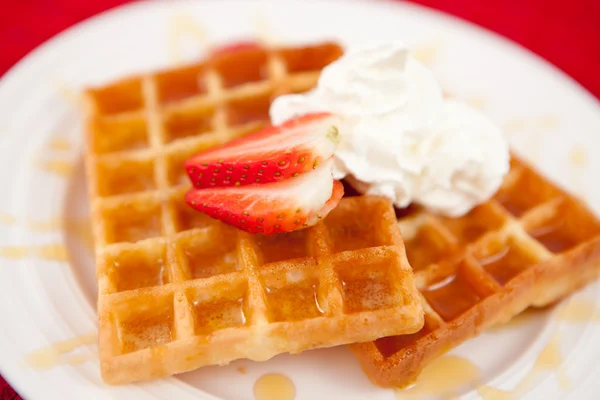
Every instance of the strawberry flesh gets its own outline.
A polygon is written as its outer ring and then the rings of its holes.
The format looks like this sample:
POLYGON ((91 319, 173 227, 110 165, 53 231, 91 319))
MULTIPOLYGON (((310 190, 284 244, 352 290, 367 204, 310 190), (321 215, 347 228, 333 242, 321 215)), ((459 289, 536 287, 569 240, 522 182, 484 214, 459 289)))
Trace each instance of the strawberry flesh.
POLYGON ((287 121, 280 125, 268 127, 254 134, 241 138, 199 154, 186 161, 185 168, 195 188, 240 186, 258 183, 268 183, 286 180, 311 171, 331 157, 337 146, 340 118, 330 113, 312 113, 287 121))
POLYGON ((240 187, 222 187, 202 189, 191 189, 186 196, 186 202, 195 209, 205 213, 209 216, 253 234, 259 233, 267 235, 298 230, 315 224, 337 206, 344 192, 343 185, 331 177, 331 166, 329 162, 315 170, 298 177, 288 179, 284 181, 240 187))

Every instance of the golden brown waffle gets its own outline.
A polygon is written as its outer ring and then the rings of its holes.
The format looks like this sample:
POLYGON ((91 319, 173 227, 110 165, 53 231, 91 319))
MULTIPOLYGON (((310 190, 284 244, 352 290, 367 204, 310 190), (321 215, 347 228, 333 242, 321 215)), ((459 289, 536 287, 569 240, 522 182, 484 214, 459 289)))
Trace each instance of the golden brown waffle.
POLYGON ((423 312, 390 201, 375 197, 346 198, 320 225, 298 232, 270 237, 248 235, 195 212, 184 203, 183 196, 188 187, 182 162, 197 152, 255 130, 269 121, 268 110, 272 97, 285 93, 303 91, 314 86, 321 68, 341 55, 341 49, 332 43, 309 47, 268 50, 248 50, 213 57, 205 63, 124 80, 103 88, 88 90, 89 116, 86 162, 95 238, 98 285, 99 347, 103 379, 113 384, 160 377, 211 364, 225 364, 239 357, 262 361, 282 352, 298 353, 306 349, 373 340, 382 336, 417 332, 423 325, 423 312))
POLYGON ((424 327, 418 333, 382 338, 374 342, 350 345, 370 380, 377 385, 402 387, 412 382, 429 361, 493 325, 504 322, 531 306, 541 307, 555 302, 596 278, 600 272, 600 222, 581 202, 557 187, 517 158, 513 158, 511 169, 495 199, 478 207, 464 217, 456 219, 445 219, 420 210, 411 210, 399 218, 399 223, 426 313, 424 327))

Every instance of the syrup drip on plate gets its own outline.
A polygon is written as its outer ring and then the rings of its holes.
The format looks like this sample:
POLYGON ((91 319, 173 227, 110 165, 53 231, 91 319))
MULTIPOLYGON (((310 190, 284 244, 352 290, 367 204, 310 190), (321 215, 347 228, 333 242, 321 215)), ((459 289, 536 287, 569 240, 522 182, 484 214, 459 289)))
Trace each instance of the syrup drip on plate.
POLYGON ((481 372, 480 368, 470 361, 462 357, 450 355, 437 358, 425 367, 413 385, 405 389, 396 389, 396 399, 401 400, 413 400, 439 396, 443 396, 447 398, 462 387, 473 385, 481 376, 481 372))
POLYGON ((45 260, 56 261, 67 261, 68 257, 66 249, 62 244, 52 244, 50 245, 37 246, 30 249, 34 255, 40 258, 45 260))
POLYGON ((8 214, 0 213, 0 224, 10 225, 16 223, 16 218, 8 214))
POLYGON ((61 151, 67 151, 71 149, 72 147, 71 143, 68 139, 64 138, 56 137, 50 139, 47 146, 50 150, 61 151))
MULTIPOLYGON (((540 353, 532 369, 517 385, 514 389, 509 391, 493 388, 489 386, 482 386, 477 390, 484 400, 514 400, 518 399, 532 389, 539 374, 546 371, 553 371, 556 373, 559 386, 563 389, 568 389, 572 387, 572 380, 565 372, 562 366, 562 356, 560 348, 560 341, 558 336, 554 336, 540 353)), ((577 323, 600 322, 600 309, 593 301, 575 298, 570 300, 558 310, 556 317, 560 320, 569 323, 577 323)), ((525 313, 530 313, 533 311, 528 311, 525 313)), ((512 320, 517 320, 519 316, 512 320)))
POLYGON ((67 261, 68 257, 66 249, 62 244, 47 244, 49 245, 27 246, 16 246, 0 247, 0 258, 11 259, 16 260, 25 258, 30 256, 50 261, 67 261))
POLYGON ((563 359, 560 347, 560 338, 556 335, 549 340, 549 341, 537 358, 532 368, 517 385, 513 390, 504 390, 492 388, 488 386, 483 386, 478 389, 479 395, 485 400, 516 400, 521 398, 534 387, 539 375, 544 372, 550 371, 554 371, 557 377, 559 386, 563 389, 568 389, 572 387, 572 382, 570 378, 561 367, 563 359))
POLYGON ((415 47, 412 51, 412 55, 419 61, 427 66, 431 66, 441 51, 442 45, 441 41, 436 40, 429 42, 420 44, 415 47))
POLYGON ((93 234, 92 236, 91 221, 88 219, 65 219, 56 217, 46 220, 29 221, 28 226, 30 230, 38 232, 44 232, 62 230, 68 235, 73 237, 79 240, 88 252, 93 253, 94 249, 93 234))
POLYGON ((7 247, 0 247, 0 258, 9 259, 21 259, 27 257, 29 252, 28 247, 24 246, 9 246, 7 247))
POLYGON ((35 166, 42 170, 58 175, 66 177, 70 175, 73 169, 73 163, 69 161, 61 160, 47 160, 43 161, 36 161, 35 166))
POLYGON ((578 168, 582 168, 587 166, 587 159, 586 152, 583 148, 579 147, 578 147, 571 149, 570 156, 570 166, 578 168))
POLYGON ((61 364, 76 365, 80 365, 88 361, 97 358, 91 354, 85 354, 67 355, 80 347, 96 344, 97 340, 97 333, 90 333, 88 334, 79 336, 68 340, 57 342, 49 346, 32 352, 27 355, 25 360, 28 365, 33 368, 42 370, 49 369, 61 364))
POLYGON ((83 98, 80 93, 75 90, 69 86, 63 81, 59 78, 55 76, 49 76, 51 82, 52 82, 56 89, 60 98, 71 105, 76 108, 82 109, 84 106, 83 98))
POLYGON ((296 391, 294 384, 287 376, 276 373, 270 373, 262 376, 254 383, 254 395, 256 400, 291 400, 295 399, 296 391))
POLYGON ((557 318, 563 321, 571 323, 600 322, 600 309, 594 302, 587 300, 574 298, 558 310, 557 318))

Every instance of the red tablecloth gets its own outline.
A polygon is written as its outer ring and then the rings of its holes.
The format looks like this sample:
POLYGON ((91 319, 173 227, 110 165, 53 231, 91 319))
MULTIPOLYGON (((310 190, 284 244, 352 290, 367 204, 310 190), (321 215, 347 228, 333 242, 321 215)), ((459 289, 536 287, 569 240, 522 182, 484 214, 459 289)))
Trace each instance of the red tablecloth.
MULTIPOLYGON (((442 10, 489 28, 519 43, 542 56, 569 74, 595 95, 600 98, 600 22, 600 1, 594 0, 439 0, 412 0, 417 3, 442 10)), ((0 54, 0 74, 2 74, 32 49, 58 32, 83 19, 105 10, 127 2, 129 0, 45 0, 7 0, 0 15, 0 42, 2 50, 0 54)), ((0 376, 0 400, 19 398, 0 376)))

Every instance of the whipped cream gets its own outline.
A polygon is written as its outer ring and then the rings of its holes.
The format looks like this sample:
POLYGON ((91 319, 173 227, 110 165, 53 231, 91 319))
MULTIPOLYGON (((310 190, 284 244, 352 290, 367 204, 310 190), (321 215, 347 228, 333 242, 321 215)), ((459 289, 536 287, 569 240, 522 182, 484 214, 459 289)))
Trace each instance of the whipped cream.
POLYGON ((462 216, 477 205, 489 199, 498 189, 509 168, 509 147, 500 130, 480 112, 456 100, 445 100, 441 89, 431 72, 411 56, 408 49, 402 42, 395 41, 350 51, 323 70, 316 88, 306 93, 281 96, 275 99, 270 109, 271 123, 278 124, 290 118, 311 112, 328 111, 341 116, 340 143, 334 154, 333 176, 337 179, 347 178, 356 189, 364 193, 387 196, 399 207, 405 207, 414 202, 436 213, 451 217, 462 216))

